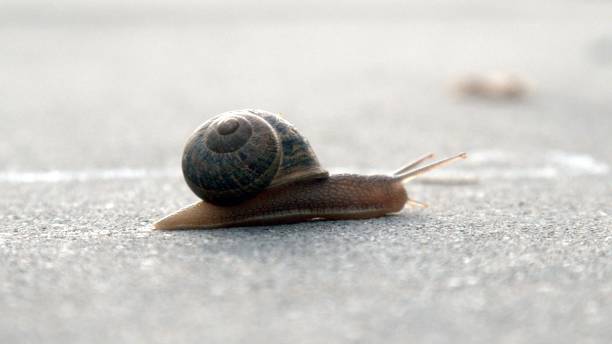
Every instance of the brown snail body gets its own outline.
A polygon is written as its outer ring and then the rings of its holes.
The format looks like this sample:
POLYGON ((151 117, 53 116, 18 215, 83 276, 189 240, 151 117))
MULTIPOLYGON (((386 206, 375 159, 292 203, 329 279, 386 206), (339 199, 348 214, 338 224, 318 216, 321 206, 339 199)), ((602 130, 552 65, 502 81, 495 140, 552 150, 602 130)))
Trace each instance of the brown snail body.
MULTIPOLYGON (((407 203, 421 205, 416 201, 409 199, 403 183, 425 172, 460 158, 466 158, 464 153, 415 170, 415 167, 425 160, 431 158, 431 154, 421 158, 401 169, 392 176, 382 175, 374 175, 370 176, 351 174, 328 175, 320 166, 307 141, 303 138, 290 137, 289 143, 280 138, 277 149, 280 153, 280 161, 275 161, 275 158, 265 159, 264 163, 281 167, 274 173, 257 171, 258 175, 253 178, 263 186, 257 192, 247 186, 244 195, 235 186, 235 180, 243 176, 230 177, 232 186, 231 197, 237 197, 237 202, 227 198, 223 192, 215 189, 211 194, 221 195, 220 200, 200 195, 207 192, 209 188, 218 188, 220 184, 225 185, 225 174, 219 170, 218 176, 210 177, 203 181, 199 176, 200 172, 191 170, 194 160, 193 147, 194 138, 208 130, 211 121, 221 123, 222 132, 228 132, 225 127, 228 122, 231 130, 237 130, 233 121, 226 118, 244 114, 264 117, 274 116, 269 119, 276 123, 279 118, 272 114, 258 110, 240 110, 220 115, 199 128, 189 140, 183 158, 183 171, 188 184, 201 198, 205 199, 171 214, 155 223, 155 229, 180 229, 217 228, 238 226, 282 224, 313 220, 341 220, 374 218, 401 211, 407 203), (283 153, 296 153, 297 159, 284 160, 283 153), (269 182, 261 182, 261 178, 269 178, 269 182)), ((283 124, 293 135, 296 129, 284 121, 283 124)), ((200 145, 206 140, 196 143, 198 154, 202 154, 200 145)), ((242 160, 252 159, 245 154, 241 154, 242 160)), ((210 160, 217 162, 221 159, 215 155, 210 160)), ((202 165, 202 168, 214 169, 214 167, 202 165)), ((255 173, 246 166, 247 173, 255 173)), ((235 160, 228 165, 236 165, 235 160)), ((271 139, 265 139, 267 145, 271 139)), ((267 151, 276 149, 267 147, 267 151)), ((204 153, 208 160, 208 153, 204 153)))

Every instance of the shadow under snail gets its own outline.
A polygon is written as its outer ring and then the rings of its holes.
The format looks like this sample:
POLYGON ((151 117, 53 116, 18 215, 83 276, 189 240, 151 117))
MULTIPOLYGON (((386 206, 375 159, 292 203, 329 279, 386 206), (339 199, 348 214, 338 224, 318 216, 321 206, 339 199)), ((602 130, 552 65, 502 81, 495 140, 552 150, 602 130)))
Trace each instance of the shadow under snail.
POLYGON ((456 160, 466 158, 463 153, 417 168, 424 161, 431 158, 434 154, 427 154, 390 175, 330 174, 322 168, 308 141, 289 123, 277 115, 266 111, 248 109, 223 113, 207 121, 195 131, 187 141, 182 158, 182 171, 188 186, 202 200, 165 217, 154 224, 156 229, 188 229, 280 224, 314 220, 341 220, 374 218, 401 211, 407 204, 425 206, 409 198, 403 184, 419 175, 456 160))

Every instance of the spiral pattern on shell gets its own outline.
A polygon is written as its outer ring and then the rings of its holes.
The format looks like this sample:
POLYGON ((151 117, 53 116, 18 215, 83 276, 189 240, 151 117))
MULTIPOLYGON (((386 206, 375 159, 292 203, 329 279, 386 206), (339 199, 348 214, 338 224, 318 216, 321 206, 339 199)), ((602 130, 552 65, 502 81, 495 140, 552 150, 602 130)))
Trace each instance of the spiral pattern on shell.
POLYGON ((182 162, 183 174, 188 185, 196 195, 205 201, 219 205, 230 205, 237 204, 254 196, 265 188, 307 178, 324 178, 328 176, 327 172, 321 168, 318 161, 306 139, 301 136, 295 128, 275 114, 259 110, 238 110, 221 114, 207 121, 192 134, 185 147, 182 162))

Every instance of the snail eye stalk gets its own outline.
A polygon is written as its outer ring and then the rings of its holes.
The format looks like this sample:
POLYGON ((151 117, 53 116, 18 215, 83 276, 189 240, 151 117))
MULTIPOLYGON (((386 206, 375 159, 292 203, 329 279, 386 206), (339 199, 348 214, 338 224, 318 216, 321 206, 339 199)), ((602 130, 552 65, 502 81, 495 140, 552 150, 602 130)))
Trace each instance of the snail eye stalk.
MULTIPOLYGON (((467 153, 460 153, 460 154, 444 159, 438 161, 417 169, 410 171, 394 175, 394 179, 401 182, 405 183, 417 177, 418 176, 451 163, 458 160, 467 158, 467 153)), ((409 165, 417 164, 415 166, 422 161, 427 159, 422 158, 409 165)), ((400 171, 405 169, 403 167, 400 171)))
POLYGON ((429 153, 409 163, 401 168, 392 174, 395 176, 411 170, 419 165, 423 162, 434 157, 434 153, 429 153))

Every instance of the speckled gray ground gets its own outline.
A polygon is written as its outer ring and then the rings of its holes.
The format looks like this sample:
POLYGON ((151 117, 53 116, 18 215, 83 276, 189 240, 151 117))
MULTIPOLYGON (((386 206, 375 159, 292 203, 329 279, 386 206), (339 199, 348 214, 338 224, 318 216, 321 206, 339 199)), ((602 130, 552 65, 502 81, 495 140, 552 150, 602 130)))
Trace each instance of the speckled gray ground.
POLYGON ((354 2, 331 6, 322 1, 250 5, 242 1, 195 3, 100 2, 86 6, 67 0, 52 7, 34 0, 0 3, 0 343, 218 342, 373 343, 608 343, 612 341, 612 143, 612 32, 609 24, 610 2, 559 1, 549 5, 523 1, 493 4, 489 1, 354 2), (477 182, 449 183, 441 179, 409 185, 411 195, 432 207, 368 221, 327 222, 209 231, 152 232, 151 221, 195 199, 178 175, 180 151, 188 134, 211 114, 247 106, 282 112, 308 136, 324 165, 337 169, 390 170, 427 151, 449 154, 465 150, 474 158, 450 169, 448 176, 475 175, 477 182), (458 99, 449 92, 449 82, 463 74, 491 70, 515 71, 531 82, 533 93, 519 102, 493 102, 458 99), (108 173, 118 169, 153 171, 150 177, 108 173), (48 178, 51 169, 64 179, 48 178))

